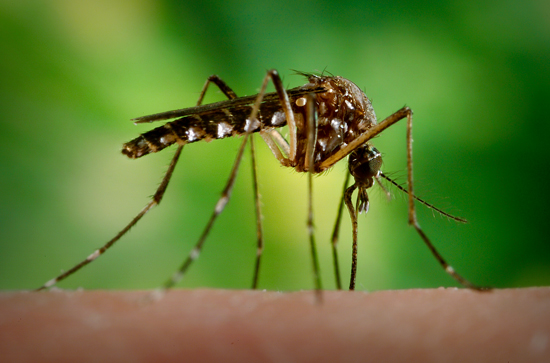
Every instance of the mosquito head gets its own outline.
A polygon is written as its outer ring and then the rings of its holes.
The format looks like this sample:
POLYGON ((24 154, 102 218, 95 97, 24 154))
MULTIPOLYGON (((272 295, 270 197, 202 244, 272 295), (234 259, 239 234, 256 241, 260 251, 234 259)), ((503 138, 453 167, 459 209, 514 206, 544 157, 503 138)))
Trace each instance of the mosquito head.
POLYGON ((382 162, 381 153, 372 145, 368 143, 350 153, 349 160, 349 171, 354 178, 358 186, 362 186, 368 188, 374 185, 374 178, 379 175, 382 162))
POLYGON ((379 176, 381 172, 380 170, 382 163, 381 153, 372 145, 367 143, 350 153, 349 158, 349 171, 355 180, 355 185, 358 189, 358 201, 357 209, 360 213, 368 211, 369 204, 366 190, 374 185, 375 178, 379 176))

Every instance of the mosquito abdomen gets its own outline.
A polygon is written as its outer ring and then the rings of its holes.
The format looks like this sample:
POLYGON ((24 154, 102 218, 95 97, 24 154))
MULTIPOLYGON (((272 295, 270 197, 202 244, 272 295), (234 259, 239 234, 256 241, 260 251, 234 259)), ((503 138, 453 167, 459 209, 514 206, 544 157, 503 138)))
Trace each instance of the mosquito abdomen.
MULTIPOLYGON (((202 140, 206 141, 244 134, 247 126, 247 117, 250 112, 251 107, 244 107, 237 109, 219 109, 204 115, 195 115, 184 117, 165 124, 141 135, 135 139, 124 144, 123 145, 122 153, 130 158, 135 159, 151 153, 157 152, 175 143, 182 145, 202 140)), ((251 133, 260 130, 260 122, 251 127, 251 133)), ((279 124, 284 124, 284 116, 277 118, 279 124)), ((258 119, 262 119, 261 115, 258 115, 258 119)))

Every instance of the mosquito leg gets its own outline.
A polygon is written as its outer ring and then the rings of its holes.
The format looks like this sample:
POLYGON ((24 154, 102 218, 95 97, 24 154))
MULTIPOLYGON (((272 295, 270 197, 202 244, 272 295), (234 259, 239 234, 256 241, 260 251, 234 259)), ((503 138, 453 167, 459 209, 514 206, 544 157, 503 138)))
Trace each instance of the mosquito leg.
MULTIPOLYGON (((406 117, 412 117, 412 111, 409 107, 404 107, 399 110, 368 130, 363 134, 348 144, 333 155, 320 164, 320 168, 330 167, 335 163, 340 160, 372 138, 379 134, 384 130, 395 123, 406 117)), ((348 178, 344 186, 344 196, 343 200, 347 206, 351 218, 352 224, 353 245, 352 248, 352 268, 350 282, 350 290, 354 290, 355 285, 357 262, 357 214, 355 209, 351 200, 352 193, 357 187, 355 184, 346 189, 348 178)), ((337 285, 338 289, 341 289, 338 267, 336 246, 338 238, 338 231, 341 215, 342 203, 340 203, 337 219, 333 233, 333 256, 334 256, 337 285)))
POLYGON ((457 273, 455 271, 445 260, 437 250, 423 231, 420 226, 417 219, 414 200, 415 198, 413 188, 413 167, 412 144, 413 141, 412 136, 412 111, 407 113, 407 154, 408 184, 408 204, 409 224, 413 226, 432 253, 446 272, 462 285, 475 290, 484 291, 488 290, 488 288, 479 287, 470 282, 457 273))
POLYGON ((259 190, 257 174, 257 170, 255 154, 255 149, 254 138, 251 134, 250 139, 251 155, 253 180, 254 198, 256 214, 257 238, 258 245, 257 246, 257 254, 254 272, 253 282, 252 289, 256 289, 258 284, 260 261, 263 250, 263 244, 262 219, 261 206, 259 190))
POLYGON ((273 139, 271 135, 273 133, 267 132, 262 130, 261 132, 260 130, 260 135, 264 141, 267 145, 274 156, 282 165, 286 165, 288 162, 288 154, 284 156, 281 150, 277 144, 273 139))
POLYGON ((318 299, 322 298, 320 294, 322 288, 321 284, 319 264, 316 249, 314 231, 313 204, 313 185, 314 161, 315 150, 317 131, 317 118, 314 95, 308 93, 307 98, 307 110, 306 108, 308 137, 305 161, 305 166, 308 171, 308 197, 309 201, 308 206, 308 231, 310 242, 310 248, 312 257, 314 278, 315 287, 318 292, 318 299))
POLYGON ((237 97, 233 90, 220 78, 216 75, 210 75, 207 79, 200 94, 199 98, 197 102, 197 106, 201 105, 210 83, 214 83, 224 94, 227 98, 232 99, 238 98, 237 97))
POLYGON ((275 141, 280 148, 281 148, 282 152, 289 156, 290 152, 290 147, 286 139, 282 136, 278 130, 274 129, 270 131, 271 138, 275 141))
MULTIPOLYGON (((270 78, 274 85, 284 111, 289 129, 289 137, 290 141, 288 145, 279 138, 280 134, 262 132, 261 135, 264 139, 277 159, 284 165, 289 161, 294 162, 296 158, 297 142, 297 126, 287 93, 276 70, 270 70, 264 78, 260 91, 249 118, 251 120, 255 120, 268 83, 270 78), (280 146, 288 155, 288 159, 285 159, 279 149, 280 146)), ((308 226, 313 264, 315 285, 317 291, 321 291, 321 285, 319 267, 314 237, 312 197, 312 174, 314 171, 314 150, 316 142, 317 130, 317 120, 313 95, 308 95, 308 119, 310 132, 308 136, 308 148, 305 165, 309 172, 309 203, 308 226)), ((262 241, 258 240, 259 252, 262 241)), ((259 256, 256 264, 259 266, 259 256)), ((259 226, 258 233, 262 233, 259 226)))
POLYGON ((339 203, 337 215, 331 239, 334 265, 335 276, 336 282, 336 286, 338 290, 342 289, 340 273, 339 272, 339 265, 338 260, 337 247, 339 236, 340 225, 341 221, 344 204, 344 197, 347 187, 351 173, 347 172, 342 193, 342 196, 339 203))
POLYGON ((308 206, 308 222, 307 220, 309 238, 310 242, 310 249, 312 258, 314 282, 318 301, 322 300, 322 296, 321 294, 322 288, 320 276, 320 270, 315 241, 314 230, 313 205, 313 174, 310 170, 308 173, 308 197, 309 201, 308 206))
POLYGON ((198 241, 181 266, 167 282, 163 286, 164 290, 170 289, 172 287, 181 280, 192 262, 198 258, 202 249, 204 243, 218 215, 222 212, 229 201, 234 184, 238 171, 239 166, 243 156, 244 150, 250 134, 246 133, 240 147, 228 180, 219 200, 218 201, 208 223, 198 241))
POLYGON ((349 290, 355 290, 355 285, 357 266, 357 230, 358 232, 357 223, 357 213, 356 209, 353 205, 351 198, 353 193, 357 187, 356 184, 354 184, 345 190, 344 196, 344 200, 349 212, 352 224, 352 235, 353 239, 352 252, 352 266, 350 280, 349 290))
MULTIPOLYGON (((267 85, 270 79, 274 85, 283 109, 289 129, 289 154, 288 158, 290 162, 294 162, 296 158, 297 146, 297 128, 296 123, 288 95, 285 89, 277 71, 273 69, 267 72, 267 74, 264 78, 258 97, 251 113, 250 119, 255 119, 258 113, 260 105, 263 99, 267 85)), ((262 136, 266 138, 268 134, 265 132, 262 136)), ((274 155, 277 156, 274 151, 274 155)))
POLYGON ((276 159, 280 161, 282 165, 286 165, 288 162, 288 156, 290 153, 290 147, 287 141, 277 130, 272 129, 268 131, 261 130, 260 134, 272 152, 276 159))
POLYGON ((410 116, 412 120, 412 110, 408 107, 403 107, 379 123, 370 128, 358 137, 335 153, 320 164, 319 168, 323 170, 330 167, 366 142, 379 134, 387 128, 404 118, 410 116))
POLYGON ((47 282, 42 286, 35 291, 38 291, 51 287, 60 281, 66 278, 93 261, 101 255, 107 250, 131 229, 151 208, 160 203, 161 200, 165 192, 183 148, 183 146, 179 146, 160 185, 151 200, 130 223, 113 238, 103 246, 92 253, 84 260, 72 268, 53 279, 47 282))

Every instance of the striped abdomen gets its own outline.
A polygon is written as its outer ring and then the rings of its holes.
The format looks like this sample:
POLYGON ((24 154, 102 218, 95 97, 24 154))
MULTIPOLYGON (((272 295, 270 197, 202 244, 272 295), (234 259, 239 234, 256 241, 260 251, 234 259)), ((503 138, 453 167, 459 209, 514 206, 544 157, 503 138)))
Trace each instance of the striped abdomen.
POLYGON ((251 106, 245 106, 212 110, 207 113, 190 115, 165 124, 141 135, 137 138, 123 145, 122 153, 131 158, 138 158, 147 154, 157 152, 175 143, 182 145, 201 140, 221 139, 227 137, 244 134, 247 127, 252 132, 257 132, 262 127, 283 127, 286 123, 285 116, 279 105, 271 103, 263 103, 260 108, 258 116, 259 123, 252 124, 247 119, 251 111, 251 106))

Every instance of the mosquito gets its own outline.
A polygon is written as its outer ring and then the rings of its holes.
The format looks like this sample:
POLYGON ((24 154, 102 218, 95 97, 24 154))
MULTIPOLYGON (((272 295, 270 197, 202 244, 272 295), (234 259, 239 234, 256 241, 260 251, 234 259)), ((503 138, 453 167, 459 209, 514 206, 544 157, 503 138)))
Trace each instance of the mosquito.
POLYGON ((355 290, 357 267, 358 214, 367 213, 369 209, 368 191, 377 181, 388 194, 380 182, 384 179, 408 195, 408 222, 417 232, 444 270, 463 286, 476 290, 484 290, 459 275, 444 259, 421 228, 417 220, 415 200, 458 223, 466 220, 450 215, 414 195, 413 185, 412 129, 413 111, 405 106, 378 123, 371 102, 362 90, 352 82, 340 76, 295 72, 307 78, 308 84, 286 91, 277 70, 269 70, 264 78, 258 95, 240 97, 216 74, 209 77, 203 87, 196 106, 135 118, 135 123, 172 120, 122 145, 122 153, 133 160, 161 150, 176 143, 177 149, 158 188, 148 204, 113 238, 75 266, 47 282, 37 290, 47 289, 76 272, 102 255, 120 239, 152 208, 162 200, 184 146, 190 143, 239 136, 243 138, 226 184, 200 237, 177 271, 162 285, 165 291, 179 282, 190 266, 199 256, 213 225, 229 201, 246 145, 250 143, 252 162, 257 238, 257 250, 252 287, 257 289, 263 245, 263 236, 253 133, 258 133, 281 165, 308 174, 308 208, 307 227, 311 255, 314 284, 317 291, 322 289, 316 248, 313 219, 312 177, 329 169, 348 156, 348 170, 332 236, 332 252, 337 289, 342 289, 338 263, 337 245, 344 203, 350 215, 352 226, 352 260, 349 289, 355 290), (381 171, 382 161, 381 153, 369 142, 372 138, 402 119, 407 119, 407 188, 402 186, 381 171), (203 105, 203 99, 211 83, 217 86, 229 100, 203 105), (266 87, 271 80, 277 92, 266 93, 266 87), (279 131, 282 126, 288 126, 288 141, 279 131), (357 189, 355 205, 351 199, 357 189), (350 176, 355 179, 348 187, 350 176))

